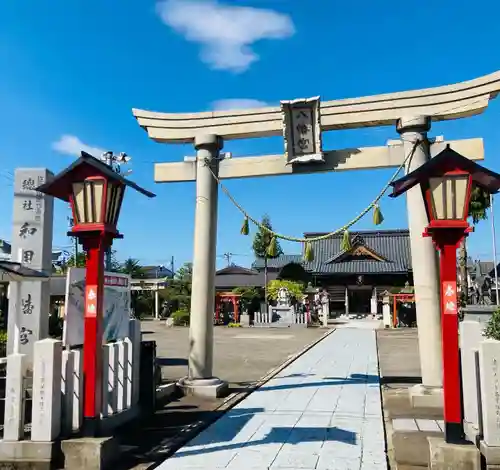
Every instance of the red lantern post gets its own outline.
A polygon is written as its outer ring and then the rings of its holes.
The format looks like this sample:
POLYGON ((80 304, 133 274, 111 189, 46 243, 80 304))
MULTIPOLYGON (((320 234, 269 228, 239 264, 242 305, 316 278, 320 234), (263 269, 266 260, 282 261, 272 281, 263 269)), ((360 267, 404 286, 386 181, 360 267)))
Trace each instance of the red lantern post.
POLYGON ((154 197, 154 194, 149 192, 117 174, 107 165, 83 151, 79 159, 48 182, 36 189, 41 192, 69 202, 72 208, 74 224, 69 235, 78 237, 86 253, 84 332, 83 359, 84 393, 84 412, 83 433, 87 436, 99 436, 99 424, 102 407, 102 364, 104 277, 104 259, 107 249, 111 246, 114 239, 124 237, 116 230, 125 189, 128 186, 149 197, 154 197))
POLYGON ((423 236, 432 236, 435 245, 440 253, 441 320, 442 334, 443 380, 444 409, 445 434, 447 442, 463 443, 464 437, 462 407, 461 367, 458 327, 457 264, 457 249, 471 228, 467 227, 463 229, 452 228, 436 230, 431 233, 428 229, 423 236))
POLYGON ((445 150, 425 164, 402 178, 392 183, 393 189, 392 197, 396 197, 404 193, 416 185, 420 184, 426 208, 429 224, 422 235, 431 237, 440 254, 441 318, 442 338, 443 379, 445 438, 448 443, 461 443, 465 440, 462 411, 461 367, 460 361, 458 327, 457 264, 456 250, 463 239, 471 230, 467 222, 472 186, 477 186, 490 193, 497 192, 500 188, 500 175, 484 168, 454 151, 448 146, 445 150))

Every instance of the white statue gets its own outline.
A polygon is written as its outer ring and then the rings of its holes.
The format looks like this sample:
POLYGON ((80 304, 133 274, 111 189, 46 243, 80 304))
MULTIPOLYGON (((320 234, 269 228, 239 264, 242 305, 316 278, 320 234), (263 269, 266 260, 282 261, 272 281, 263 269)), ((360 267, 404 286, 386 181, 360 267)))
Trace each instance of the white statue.
POLYGON ((289 306, 290 304, 290 297, 288 289, 284 287, 281 287, 278 291, 278 296, 277 300, 279 305, 284 305, 289 306))

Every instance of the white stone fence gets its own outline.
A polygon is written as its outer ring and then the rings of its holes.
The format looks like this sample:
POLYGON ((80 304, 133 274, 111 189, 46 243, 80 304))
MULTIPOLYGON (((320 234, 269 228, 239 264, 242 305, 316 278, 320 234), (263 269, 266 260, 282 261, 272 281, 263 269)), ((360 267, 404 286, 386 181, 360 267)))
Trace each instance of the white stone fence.
MULTIPOLYGON (((51 442, 59 438, 69 437, 81 429, 83 416, 83 349, 63 350, 61 341, 50 339, 35 341, 31 392, 26 385, 30 374, 26 366, 26 356, 22 354, 12 354, 7 357, 7 365, 5 391, 5 407, 3 441, 19 441, 26 440, 25 429, 31 424, 31 441, 42 442, 51 442), (30 395, 32 400, 31 423, 25 422, 26 397, 30 395)), ((129 336, 123 340, 103 345, 103 357, 102 424, 105 429, 110 430, 136 416, 138 411, 140 352, 141 339, 140 324, 137 320, 130 320, 129 336)))
POLYGON ((478 445, 485 456, 488 464, 500 464, 500 341, 485 338, 483 334, 485 322, 464 320, 460 324, 460 336, 464 421, 464 426, 467 438, 478 445))
POLYGON ((289 321, 277 321, 273 319, 274 312, 272 307, 271 306, 267 312, 255 312, 254 317, 254 326, 271 326, 279 324, 285 326, 298 326, 307 327, 307 313, 303 312, 298 312, 294 310, 291 310, 290 313, 289 321))

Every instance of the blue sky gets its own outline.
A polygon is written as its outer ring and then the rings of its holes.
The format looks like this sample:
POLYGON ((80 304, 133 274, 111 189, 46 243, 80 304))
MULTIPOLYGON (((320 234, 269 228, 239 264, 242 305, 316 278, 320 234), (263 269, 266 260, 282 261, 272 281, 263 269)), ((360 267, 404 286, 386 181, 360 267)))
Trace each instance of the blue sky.
MULTIPOLYGON (((146 263, 167 263, 173 254, 177 265, 191 259, 194 212, 194 184, 154 184, 153 162, 179 161, 194 150, 188 146, 158 144, 150 141, 131 114, 132 107, 168 112, 204 111, 226 105, 237 106, 239 100, 254 100, 275 104, 282 100, 319 95, 325 100, 436 86, 462 81, 493 72, 499 68, 498 52, 500 4, 492 0, 423 2, 360 2, 279 0, 213 1, 169 0, 162 2, 148 0, 119 2, 52 0, 48 2, 17 1, 0 4, 0 193, 2 208, 0 238, 11 239, 12 193, 11 175, 16 167, 47 167, 56 173, 70 163, 82 146, 128 153, 133 157, 131 178, 159 195, 153 201, 129 192, 126 198, 119 226, 126 238, 115 243, 120 258, 135 257, 146 263)), ((330 231, 348 222, 374 198, 394 170, 382 170, 230 181, 226 184, 238 201, 256 218, 268 212, 277 231, 296 236, 305 231, 330 231)), ((443 135, 448 139, 484 137, 487 167, 500 172, 499 101, 493 101, 485 114, 473 118, 435 124, 430 135, 443 135)), ((241 216, 222 193, 219 207, 218 256, 230 251, 236 264, 248 265, 252 261, 251 237, 239 236, 241 216)), ((397 137, 394 127, 335 132, 325 135, 325 149, 385 144, 387 139, 397 137)), ((229 141, 224 149, 238 156, 283 152, 280 138, 229 141)), ((383 228, 406 228, 405 200, 383 199, 382 208, 385 219, 383 228)), ((470 252, 474 257, 491 258, 490 223, 482 223, 470 238, 470 252)), ((56 204, 54 246, 69 246, 65 204, 56 204)), ((354 226, 359 229, 373 229, 370 215, 354 226)), ((284 244, 286 253, 300 253, 300 245, 284 244)))

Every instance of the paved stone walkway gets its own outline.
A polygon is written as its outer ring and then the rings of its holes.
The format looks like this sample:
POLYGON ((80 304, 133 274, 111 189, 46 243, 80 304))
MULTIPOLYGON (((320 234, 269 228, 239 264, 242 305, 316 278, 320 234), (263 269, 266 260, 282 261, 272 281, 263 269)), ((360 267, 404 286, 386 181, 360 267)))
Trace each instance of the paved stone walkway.
POLYGON ((335 331, 287 367, 277 376, 245 399, 159 466, 158 470, 206 469, 224 469, 243 470, 247 469, 360 470, 387 470, 376 348, 375 331, 371 329, 342 328, 335 331))

